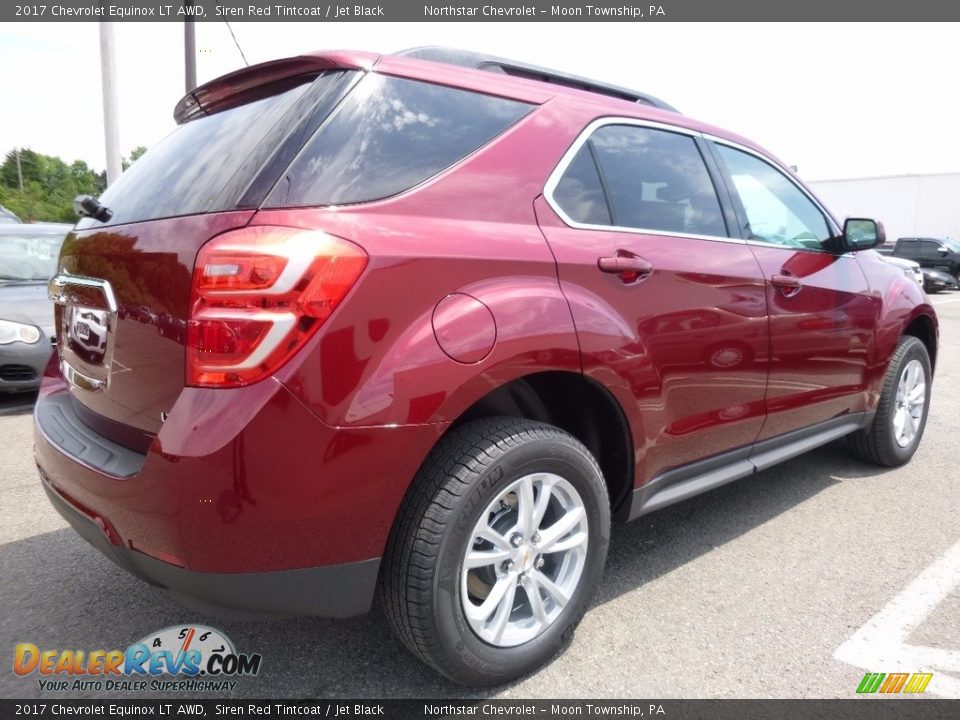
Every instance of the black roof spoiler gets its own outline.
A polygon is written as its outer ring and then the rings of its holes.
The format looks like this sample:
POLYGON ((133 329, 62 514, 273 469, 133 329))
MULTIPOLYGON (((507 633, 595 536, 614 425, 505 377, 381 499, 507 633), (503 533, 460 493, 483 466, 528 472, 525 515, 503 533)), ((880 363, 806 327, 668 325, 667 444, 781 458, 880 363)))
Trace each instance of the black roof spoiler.
POLYGON ((651 95, 621 87, 538 66, 470 51, 431 46, 408 49, 395 53, 396 56, 425 60, 504 74, 554 84, 621 99, 673 112, 679 112, 669 104, 651 95))

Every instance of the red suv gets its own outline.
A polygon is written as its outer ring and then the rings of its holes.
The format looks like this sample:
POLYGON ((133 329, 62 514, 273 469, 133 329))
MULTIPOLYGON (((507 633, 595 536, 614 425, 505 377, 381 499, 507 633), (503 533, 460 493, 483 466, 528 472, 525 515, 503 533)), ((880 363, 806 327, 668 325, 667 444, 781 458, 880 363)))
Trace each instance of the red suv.
POLYGON ((647 95, 526 65, 454 51, 422 49, 394 57, 343 51, 267 62, 214 80, 186 96, 174 111, 179 128, 135 163, 100 199, 80 199, 84 217, 65 243, 50 293, 57 306, 58 344, 35 411, 36 462, 50 500, 83 537, 124 568, 195 607, 265 615, 349 616, 367 611, 378 587, 394 630, 418 657, 458 682, 479 684, 503 682, 540 666, 568 643, 602 575, 611 519, 628 520, 739 478, 843 436, 865 460, 893 467, 910 460, 924 431, 938 339, 936 313, 914 281, 869 250, 885 239, 874 220, 836 221, 788 168, 749 141, 691 119, 647 95), (86 312, 106 331, 102 351, 90 353, 82 331, 86 312))

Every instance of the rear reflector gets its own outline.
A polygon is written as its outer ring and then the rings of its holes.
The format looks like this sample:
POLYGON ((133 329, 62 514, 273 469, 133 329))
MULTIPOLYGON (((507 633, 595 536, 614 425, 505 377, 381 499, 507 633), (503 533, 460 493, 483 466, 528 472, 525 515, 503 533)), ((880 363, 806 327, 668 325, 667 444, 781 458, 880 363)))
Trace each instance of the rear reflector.
POLYGON ((254 383, 275 372, 311 337, 348 293, 366 266, 367 254, 354 243, 321 232, 282 227, 258 226, 231 231, 212 239, 200 249, 194 271, 190 315, 187 330, 187 385, 202 387, 236 387, 254 383))

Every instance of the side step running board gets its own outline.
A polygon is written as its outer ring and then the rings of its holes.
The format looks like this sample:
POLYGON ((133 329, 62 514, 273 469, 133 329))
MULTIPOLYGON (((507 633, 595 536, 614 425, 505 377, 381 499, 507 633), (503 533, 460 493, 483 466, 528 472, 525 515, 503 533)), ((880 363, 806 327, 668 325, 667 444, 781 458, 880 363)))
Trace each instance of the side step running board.
POLYGON ((872 421, 873 413, 857 413, 838 417, 816 425, 674 469, 660 475, 634 491, 629 504, 628 521, 643 515, 753 474, 866 427, 872 421))

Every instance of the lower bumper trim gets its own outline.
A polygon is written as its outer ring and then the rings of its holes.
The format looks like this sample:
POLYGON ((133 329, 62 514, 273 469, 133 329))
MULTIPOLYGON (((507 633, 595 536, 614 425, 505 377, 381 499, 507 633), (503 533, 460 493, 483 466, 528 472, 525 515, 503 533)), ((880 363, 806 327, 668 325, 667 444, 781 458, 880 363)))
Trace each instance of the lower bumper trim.
POLYGON ((81 536, 119 566, 141 579, 164 590, 182 604, 192 609, 216 615, 237 618, 269 618, 297 616, 348 617, 367 613, 371 607, 379 573, 380 558, 329 566, 257 573, 208 573, 191 571, 156 559, 132 549, 111 543, 99 526, 71 504, 45 480, 43 486, 53 506, 81 536))

